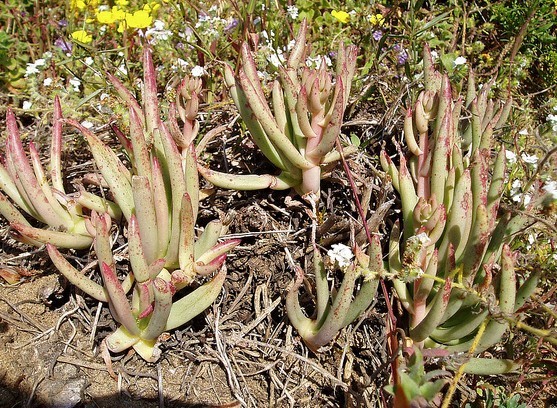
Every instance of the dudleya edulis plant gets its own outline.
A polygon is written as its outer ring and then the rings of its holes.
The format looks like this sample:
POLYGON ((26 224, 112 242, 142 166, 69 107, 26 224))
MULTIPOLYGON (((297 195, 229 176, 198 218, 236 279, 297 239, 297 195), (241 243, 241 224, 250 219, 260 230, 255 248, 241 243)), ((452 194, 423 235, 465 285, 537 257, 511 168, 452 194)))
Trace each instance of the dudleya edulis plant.
MULTIPOLYGON (((59 247, 79 249, 89 248, 93 239, 85 227, 85 214, 88 208, 94 208, 98 200, 83 196, 81 200, 77 199, 80 195, 66 193, 62 171, 62 147, 63 120, 60 100, 56 96, 54 103, 51 144, 49 151, 50 155, 46 170, 41 162, 37 148, 33 142, 29 143, 29 159, 24 149, 16 119, 12 110, 8 108, 6 119, 7 129, 7 137, 4 156, 0 165, 0 201, 0 213, 10 224, 13 229, 15 237, 24 242, 39 246, 45 243, 50 243, 59 247), (23 213, 47 226, 43 227, 32 226, 23 213)), ((103 200, 104 209, 115 217, 120 217, 120 209, 113 203, 103 200)))
POLYGON ((70 282, 95 299, 108 303, 113 316, 121 326, 105 340, 109 350, 117 353, 132 346, 146 361, 156 361, 160 354, 156 342, 162 333, 182 325, 207 308, 219 294, 226 275, 224 264, 227 252, 239 244, 239 239, 219 241, 223 228, 221 221, 211 221, 197 238, 195 228, 199 204, 199 184, 193 140, 198 129, 197 116, 199 83, 186 77, 178 86, 176 102, 170 104, 167 123, 163 123, 157 98, 156 75, 150 47, 144 47, 144 69, 143 104, 139 103, 117 78, 108 74, 109 79, 129 108, 129 137, 113 126, 128 155, 131 169, 94 133, 75 120, 62 118, 59 101, 55 101, 55 116, 50 178, 54 188, 49 186, 34 147, 30 148, 35 174, 27 163, 12 113, 8 114, 10 141, 7 157, 8 169, 2 168, 2 186, 20 207, 39 220, 66 231, 48 231, 30 227, 16 208, 6 200, 2 200, 2 213, 27 240, 32 239, 34 243, 46 242, 49 255, 57 268, 70 282), (54 194, 64 198, 60 172, 61 133, 64 122, 81 132, 90 146, 99 174, 100 185, 107 185, 115 203, 82 190, 65 208, 54 198, 54 194), (102 278, 100 283, 76 270, 55 247, 85 248, 92 244, 94 248, 102 278), (121 267, 113 260, 111 236, 111 217, 118 218, 121 214, 127 222, 128 268, 123 278, 118 277, 121 267), (212 278, 187 295, 173 303, 173 294, 200 279, 214 274, 212 278), (25 166, 25 177, 15 171, 15 165, 25 166), (83 213, 81 203, 87 203, 91 213, 83 213), (184 124, 179 127, 178 116, 184 124), (127 298, 131 290, 131 301, 127 298))
MULTIPOLYGON (((357 47, 340 45, 336 58, 336 74, 334 81, 323 60, 318 70, 306 67, 305 62, 309 49, 307 42, 308 21, 303 21, 286 65, 278 67, 278 79, 274 81, 271 96, 271 106, 267 100, 249 44, 243 43, 241 47, 241 64, 236 75, 232 67, 225 65, 225 80, 235 104, 255 143, 271 163, 281 171, 279 175, 235 175, 214 171, 202 165, 198 166, 200 173, 210 182, 220 187, 241 190, 252 190, 268 188, 280 190, 294 188, 301 194, 312 194, 318 198, 323 169, 340 159, 340 153, 334 149, 339 136, 356 66, 357 47)), ((354 150, 347 148, 346 154, 354 150)))
POLYGON ((402 211, 402 232, 397 221, 391 232, 388 259, 389 270, 395 277, 393 283, 401 303, 410 315, 410 336, 419 346, 438 347, 453 351, 478 353, 499 342, 509 325, 505 318, 513 314, 525 301, 536 287, 537 277, 535 273, 519 287, 514 266, 515 258, 508 243, 512 236, 525 222, 522 216, 499 215, 499 205, 505 182, 505 148, 501 145, 493 160, 492 153, 495 146, 492 132, 499 130, 506 122, 511 106, 510 98, 501 104, 489 99, 490 84, 485 84, 480 92, 476 93, 474 75, 470 74, 466 99, 453 100, 452 88, 448 78, 435 69, 430 52, 427 46, 424 51, 424 89, 413 106, 408 108, 404 124, 404 132, 409 158, 400 151, 398 168, 384 151, 381 155, 382 165, 400 196, 402 211), (467 110, 466 118, 461 118, 462 110, 467 110))

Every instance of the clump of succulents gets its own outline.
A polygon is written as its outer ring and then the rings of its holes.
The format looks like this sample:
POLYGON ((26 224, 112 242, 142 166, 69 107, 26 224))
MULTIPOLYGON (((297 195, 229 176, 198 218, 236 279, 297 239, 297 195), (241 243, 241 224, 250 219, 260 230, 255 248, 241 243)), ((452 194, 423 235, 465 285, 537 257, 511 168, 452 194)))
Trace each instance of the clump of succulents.
POLYGON ((129 138, 115 126, 115 131, 127 153, 131 169, 95 134, 75 120, 62 118, 59 101, 55 101, 54 129, 50 165, 50 183, 41 165, 34 145, 30 145, 32 168, 26 159, 13 114, 8 112, 9 141, 6 156, 7 165, 0 168, 1 188, 28 214, 56 230, 47 230, 31 227, 22 214, 2 195, 0 210, 23 240, 37 244, 46 243, 49 255, 57 268, 68 280, 93 298, 108 303, 113 316, 121 326, 105 340, 109 350, 117 353, 132 346, 146 361, 156 361, 160 354, 156 343, 162 333, 182 325, 207 308, 219 294, 226 275, 224 264, 227 252, 240 243, 237 239, 219 242, 223 227, 220 221, 211 221, 197 238, 195 228, 199 204, 199 184, 193 140, 198 129, 197 116, 199 84, 195 80, 187 78, 178 86, 176 102, 170 104, 167 124, 162 121, 157 97, 156 76, 150 48, 146 47, 144 53, 144 82, 142 104, 112 75, 107 76, 129 108, 129 138), (114 203, 85 191, 70 199, 64 193, 60 169, 61 135, 64 122, 80 131, 88 142, 99 170, 100 185, 107 185, 114 199, 114 203), (88 248, 92 242, 102 277, 102 284, 86 276, 72 266, 55 247, 88 248), (111 219, 123 216, 127 222, 129 266, 123 278, 119 277, 120 268, 114 261, 111 238, 111 219), (193 284, 198 278, 214 275, 211 279, 177 301, 172 300, 176 292, 193 284), (178 116, 183 124, 179 127, 178 116))
POLYGON ((245 42, 241 48, 241 64, 236 75, 230 65, 225 65, 225 80, 237 108, 255 143, 271 163, 280 170, 278 175, 235 175, 214 171, 200 165, 198 170, 208 181, 220 187, 241 190, 253 190, 267 188, 281 190, 294 188, 302 194, 314 193, 318 197, 323 170, 340 159, 340 154, 335 148, 343 120, 343 115, 347 104, 356 65, 357 47, 340 45, 337 56, 335 81, 323 61, 318 69, 309 68, 304 64, 310 46, 306 42, 307 24, 304 20, 286 64, 278 68, 278 79, 274 81, 271 94, 271 106, 267 100, 249 45, 245 42))
MULTIPOLYGON (((345 256, 336 256, 329 250, 328 257, 325 261, 317 246, 313 246, 313 271, 315 275, 315 313, 311 316, 307 316, 299 302, 299 292, 305 278, 304 270, 300 266, 295 266, 296 278, 289 289, 286 299, 286 308, 290 322, 296 329, 308 347, 315 352, 332 341, 336 337, 340 330, 356 320, 370 305, 375 297, 379 281, 377 277, 384 273, 379 238, 374 235, 367 254, 355 245, 355 260, 345 256), (329 274, 333 274, 339 270, 342 275, 342 280, 339 286, 329 283, 329 274)), ((350 248, 345 246, 345 251, 351 253, 350 248)))
POLYGON ((524 217, 499 214, 499 205, 505 182, 505 150, 502 145, 495 153, 493 133, 505 125, 511 106, 510 98, 502 104, 489 99, 490 84, 485 84, 480 92, 476 93, 473 73, 469 77, 467 97, 453 100, 453 90, 447 76, 440 73, 434 67, 430 52, 426 46, 424 54, 425 87, 412 107, 408 108, 404 124, 404 133, 409 152, 407 157, 400 151, 398 168, 384 151, 381 156, 382 165, 400 196, 403 229, 396 222, 391 233, 388 258, 389 271, 396 276, 393 283, 401 303, 410 315, 410 338, 423 347, 439 347, 452 351, 480 352, 500 341, 509 325, 506 319, 521 307, 536 287, 537 275, 533 274, 522 285, 518 284, 514 264, 515 258, 508 244, 514 233, 524 225, 524 217))
MULTIPOLYGON (((85 227, 84 207, 74 197, 66 193, 61 169, 62 135, 62 113, 59 99, 55 98, 49 163, 47 169, 42 165, 37 148, 33 142, 29 142, 29 158, 25 152, 14 113, 8 108, 6 119, 7 129, 7 137, 4 156, 0 165, 0 201, 0 214, 7 219, 20 240, 35 245, 41 245, 47 242, 61 247, 82 249, 90 246, 93 239, 85 227), (23 213, 44 225, 49 229, 32 226, 23 213)), ((116 216, 119 210, 112 204, 107 201, 104 206, 116 216)))

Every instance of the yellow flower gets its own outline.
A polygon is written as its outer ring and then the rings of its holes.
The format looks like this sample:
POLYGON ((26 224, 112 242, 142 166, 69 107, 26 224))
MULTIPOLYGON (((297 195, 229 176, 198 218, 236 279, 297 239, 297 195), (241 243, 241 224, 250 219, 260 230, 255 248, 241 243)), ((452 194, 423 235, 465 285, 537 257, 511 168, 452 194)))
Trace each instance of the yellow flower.
POLYGON ((76 9, 82 11, 85 9, 86 5, 86 4, 84 0, 71 0, 70 4, 70 8, 72 9, 76 9))
POLYGON ((90 43, 92 40, 92 35, 88 34, 85 30, 76 30, 78 31, 74 31, 71 35, 72 38, 77 41, 85 44, 90 43))
POLYGON ((117 21, 115 14, 111 11, 105 10, 97 13, 96 17, 98 22, 102 24, 111 24, 117 21))
POLYGON ((347 12, 343 11, 341 11, 333 10, 332 13, 331 13, 333 17, 342 23, 348 23, 350 16, 347 12))
POLYGON ((116 5, 120 7, 124 7, 128 5, 129 5, 129 1, 127 0, 116 0, 115 3, 116 5))
POLYGON ((153 1, 149 3, 144 5, 143 10, 144 10, 152 14, 153 14, 160 8, 160 4, 156 2, 153 1))
POLYGON ((132 14, 126 13, 126 23, 129 28, 145 28, 151 26, 153 19, 151 15, 147 11, 143 10, 138 10, 132 14))
POLYGON ((493 62, 493 58, 488 53, 484 53, 480 55, 481 59, 487 64, 489 65, 490 64, 493 62))
POLYGON ((382 14, 378 13, 379 14, 372 15, 369 17, 369 21, 372 25, 377 26, 383 26, 383 25, 385 22, 385 18, 382 14))
POLYGON ((117 6, 113 6, 111 11, 115 20, 124 20, 126 17, 127 13, 121 9, 117 6))

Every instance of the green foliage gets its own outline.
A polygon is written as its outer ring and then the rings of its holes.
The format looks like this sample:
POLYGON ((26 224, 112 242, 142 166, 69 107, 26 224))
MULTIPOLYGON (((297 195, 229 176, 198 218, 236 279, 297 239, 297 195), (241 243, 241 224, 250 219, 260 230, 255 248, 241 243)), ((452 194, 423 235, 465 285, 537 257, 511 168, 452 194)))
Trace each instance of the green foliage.
POLYGON ((0 84, 5 85, 9 85, 13 87, 18 88, 23 86, 22 78, 25 72, 24 66, 27 60, 26 55, 22 53, 14 55, 13 54, 15 40, 4 31, 2 29, 0 32, 0 84))
POLYGON ((447 378, 438 378, 449 376, 448 372, 440 370, 436 370, 426 371, 424 364, 422 353, 418 347, 413 347, 411 356, 407 356, 406 361, 401 361, 397 372, 398 378, 396 384, 392 384, 385 387, 387 392, 394 396, 395 402, 395 406, 428 406, 439 394, 442 389, 448 382, 447 378))
POLYGON ((0 31, 0 87, 3 88, 7 86, 12 89, 22 89, 25 85, 22 78, 25 73, 25 65, 28 60, 29 47, 25 33, 21 32, 21 24, 24 19, 24 15, 32 11, 33 2, 29 0, 21 1, 11 0, 0 3, 0 25, 2 28, 0 31))
POLYGON ((515 0, 506 0, 501 2, 497 2, 490 6, 491 14, 490 21, 496 24, 498 31, 505 37, 509 39, 517 35, 530 13, 534 13, 520 50, 530 60, 536 62, 529 68, 545 81, 541 88, 553 84, 557 79, 557 18, 556 14, 557 8, 553 0, 531 0, 527 1, 515 0))
POLYGON ((520 402, 521 398, 521 394, 510 394, 501 386, 496 386, 486 383, 482 383, 477 386, 476 392, 479 398, 473 403, 467 403, 464 408, 473 408, 477 407, 488 408, 525 408, 528 406, 526 403, 520 402))

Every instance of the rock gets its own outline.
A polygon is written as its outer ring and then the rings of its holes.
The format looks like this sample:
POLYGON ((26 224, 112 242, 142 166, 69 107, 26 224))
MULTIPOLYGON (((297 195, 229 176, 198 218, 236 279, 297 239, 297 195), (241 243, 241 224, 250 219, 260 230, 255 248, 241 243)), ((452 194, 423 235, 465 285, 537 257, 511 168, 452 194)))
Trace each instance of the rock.
POLYGON ((83 377, 73 377, 75 378, 63 379, 45 379, 38 388, 36 398, 40 403, 53 408, 72 408, 79 404, 82 400, 84 395, 84 391, 87 385, 87 380, 83 377))

